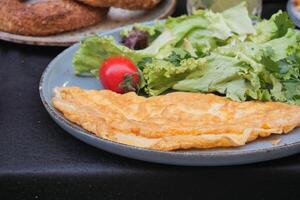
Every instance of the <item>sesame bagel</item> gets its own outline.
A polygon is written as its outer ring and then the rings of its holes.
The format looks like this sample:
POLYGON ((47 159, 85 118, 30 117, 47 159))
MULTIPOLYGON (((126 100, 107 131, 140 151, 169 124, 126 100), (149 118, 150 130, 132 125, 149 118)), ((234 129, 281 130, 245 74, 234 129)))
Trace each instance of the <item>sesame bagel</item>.
POLYGON ((11 33, 23 35, 36 36, 43 36, 50 35, 73 30, 89 26, 100 22, 105 16, 108 10, 107 8, 95 8, 70 0, 49 0, 32 3, 28 3, 18 0, 0 0, 0 30, 11 33))
POLYGON ((132 10, 137 10, 150 9, 156 6, 161 0, 77 0, 87 4, 96 7, 114 7, 132 10))

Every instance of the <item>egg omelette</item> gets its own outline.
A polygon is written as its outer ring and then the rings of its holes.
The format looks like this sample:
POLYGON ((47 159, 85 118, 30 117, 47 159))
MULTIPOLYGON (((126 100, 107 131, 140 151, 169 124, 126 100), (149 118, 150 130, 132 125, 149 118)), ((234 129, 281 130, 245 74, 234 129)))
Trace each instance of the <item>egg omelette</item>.
POLYGON ((275 102, 260 102, 256 101, 240 102, 235 102, 213 94, 188 93, 184 92, 175 92, 160 96, 146 98, 146 97, 139 96, 132 92, 125 94, 118 94, 108 90, 85 90, 78 87, 62 87, 55 89, 55 95, 52 100, 55 108, 62 112, 67 119, 99 137, 116 142, 133 146, 166 151, 182 149, 202 148, 229 147, 243 146, 248 142, 252 141, 259 137, 266 137, 272 134, 279 134, 288 133, 300 125, 300 107, 298 106, 275 102))

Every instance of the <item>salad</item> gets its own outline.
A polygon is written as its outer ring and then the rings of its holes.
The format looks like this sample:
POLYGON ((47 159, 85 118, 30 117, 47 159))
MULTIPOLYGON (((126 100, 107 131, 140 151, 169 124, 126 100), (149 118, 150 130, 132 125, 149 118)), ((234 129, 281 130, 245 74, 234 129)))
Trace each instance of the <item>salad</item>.
POLYGON ((256 25, 252 22, 245 4, 242 3, 221 13, 215 13, 210 10, 197 10, 190 16, 183 16, 156 22, 154 25, 149 26, 137 24, 131 29, 126 29, 121 33, 122 39, 120 43, 110 36, 90 36, 83 41, 80 48, 76 53, 73 59, 73 64, 76 75, 87 75, 99 77, 102 83, 111 81, 116 83, 104 84, 106 88, 119 92, 135 91, 144 92, 150 96, 160 95, 171 90, 192 92, 213 93, 224 96, 235 101, 259 100, 266 101, 277 101, 300 105, 300 33, 296 29, 285 12, 280 11, 267 20, 258 19, 256 25))

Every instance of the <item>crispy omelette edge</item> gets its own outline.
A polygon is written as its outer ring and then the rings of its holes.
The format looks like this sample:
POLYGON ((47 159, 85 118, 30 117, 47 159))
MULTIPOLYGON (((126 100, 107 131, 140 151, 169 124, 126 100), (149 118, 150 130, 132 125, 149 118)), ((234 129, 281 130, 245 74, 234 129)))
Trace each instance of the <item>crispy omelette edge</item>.
POLYGON ((267 137, 273 134, 280 134, 287 133, 300 126, 300 122, 297 124, 291 124, 279 128, 271 129, 264 129, 260 128, 256 129, 250 128, 245 129, 242 134, 236 135, 238 134, 219 133, 214 135, 212 134, 190 135, 184 135, 168 136, 160 138, 149 138, 138 135, 125 133, 118 133, 114 134, 106 133, 98 131, 93 122, 83 122, 85 123, 78 122, 78 117, 74 117, 71 113, 67 112, 67 107, 77 106, 68 101, 64 100, 60 94, 61 90, 60 88, 54 88, 55 95, 52 99, 52 102, 55 108, 61 112, 68 120, 80 126, 84 129, 92 133, 101 138, 109 140, 115 142, 134 146, 138 147, 164 151, 169 151, 181 149, 202 149, 222 147, 235 147, 242 146, 249 142, 253 141, 259 137, 267 137))

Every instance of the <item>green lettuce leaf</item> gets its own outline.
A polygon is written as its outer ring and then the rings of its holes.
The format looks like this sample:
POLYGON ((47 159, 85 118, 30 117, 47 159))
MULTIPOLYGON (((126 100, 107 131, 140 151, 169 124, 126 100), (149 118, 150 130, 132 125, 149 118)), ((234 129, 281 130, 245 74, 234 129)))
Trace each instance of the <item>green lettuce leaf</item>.
POLYGON ((214 48, 215 48, 217 40, 222 40, 224 41, 235 35, 240 35, 238 36, 253 34, 256 32, 249 16, 248 15, 248 11, 244 3, 220 13, 215 13, 209 10, 198 10, 193 15, 167 19, 165 23, 165 28, 161 35, 156 38, 149 47, 140 51, 154 56, 158 56, 158 58, 163 58, 167 56, 171 53, 173 47, 178 47, 186 49, 192 54, 196 53, 201 54, 205 53, 214 48))
POLYGON ((256 32, 256 30, 255 30, 251 20, 249 16, 248 10, 245 2, 242 3, 234 7, 224 11, 222 14, 224 20, 231 30, 232 32, 237 34, 238 35, 242 35, 255 34, 256 32))
POLYGON ((262 43, 267 42, 273 39, 279 38, 283 36, 287 33, 289 29, 293 29, 296 27, 295 26, 289 18, 288 14, 285 12, 279 11, 279 12, 275 14, 268 20, 264 20, 256 24, 256 26, 255 26, 257 34, 255 35, 250 36, 250 40, 251 40, 257 43, 262 43))
POLYGON ((73 64, 75 71, 75 75, 85 75, 83 74, 97 76, 97 72, 101 63, 107 58, 113 56, 124 56, 129 58, 136 64, 144 58, 149 56, 130 49, 124 46, 117 44, 112 37, 106 36, 102 37, 94 35, 96 36, 91 36, 85 39, 82 43, 79 49, 76 53, 73 58, 73 64))
POLYGON ((219 46, 219 40, 215 38, 211 35, 211 32, 205 29, 201 29, 203 30, 196 30, 192 31, 186 36, 185 41, 186 41, 190 44, 191 48, 183 48, 185 49, 192 54, 197 56, 199 57, 203 57, 208 55, 215 49, 219 46))
POLYGON ((300 81, 298 80, 291 80, 289 81, 284 81, 283 83, 285 91, 284 91, 287 98, 287 102, 293 104, 300 105, 300 81))
POLYGON ((165 30, 152 42, 150 46, 143 50, 140 50, 140 52, 148 54, 151 54, 153 57, 158 56, 158 58, 162 58, 166 57, 171 53, 172 49, 172 48, 176 47, 178 43, 180 43, 191 30, 199 28, 201 29, 205 28, 208 24, 208 21, 201 15, 195 15, 191 16, 184 16, 177 18, 170 18, 166 21, 165 26, 165 30))
POLYGON ((199 71, 192 73, 184 80, 180 81, 173 86, 173 89, 177 90, 195 92, 205 92, 203 93, 217 92, 221 94, 226 94, 227 97, 237 101, 245 101, 247 97, 247 92, 249 85, 246 80, 241 77, 241 73, 243 73, 246 69, 237 59, 220 55, 213 55, 208 58, 207 64, 199 71))
MULTIPOLYGON (((140 64, 141 68, 145 68, 139 62, 146 58, 158 59, 162 60, 169 57, 176 48, 186 51, 193 57, 203 57, 210 54, 210 52, 220 45, 227 45, 226 41, 232 36, 247 34, 251 34, 255 31, 252 25, 245 5, 242 4, 221 13, 214 13, 208 10, 204 11, 200 10, 196 12, 191 16, 185 16, 174 18, 170 18, 162 23, 157 23, 153 26, 135 25, 137 29, 145 31, 154 38, 150 45, 146 49, 140 50, 132 50, 116 43, 112 37, 104 36, 105 37, 96 36, 92 36, 85 39, 76 53, 73 59, 73 64, 76 75, 97 75, 97 72, 100 65, 106 58, 113 56, 124 56, 129 58, 136 64, 140 64), (239 17, 236 16, 240 13, 239 17)), ((120 34, 124 36, 131 31, 127 29, 120 34)), ((184 61, 185 57, 180 58, 184 61)))
POLYGON ((300 80, 300 72, 299 53, 300 55, 299 43, 300 34, 297 30, 288 29, 285 35, 261 44, 249 41, 225 45, 214 50, 211 56, 207 57, 209 63, 202 70, 193 73, 186 77, 186 79, 178 82, 172 88, 176 90, 196 92, 203 92, 207 93, 216 92, 236 101, 243 101, 252 99, 259 100, 271 100, 295 104, 299 104, 299 97, 300 93, 297 84, 300 80))
MULTIPOLYGON (((116 43, 112 37, 103 37, 95 36, 89 37, 83 41, 80 48, 76 53, 73 59, 73 64, 77 75, 96 75, 100 64, 107 58, 113 56, 124 56, 130 58, 139 68, 143 74, 141 86, 147 94, 153 96, 158 95, 170 90, 210 93, 216 93, 236 101, 256 100, 269 101, 277 101, 300 105, 300 34, 289 19, 287 14, 280 11, 272 16, 270 20, 263 20, 253 26, 244 3, 220 13, 215 13, 209 10, 198 10, 191 16, 183 16, 175 18, 169 18, 165 22, 151 26, 135 25, 136 29, 142 30, 148 33, 152 38, 150 46, 142 50, 132 50, 116 43)), ((122 31, 121 35, 126 35, 131 30, 122 31)))
POLYGON ((272 40, 263 44, 262 47, 262 48, 267 49, 272 49, 273 53, 272 58, 274 61, 277 61, 285 58, 292 54, 299 49, 300 33, 299 31, 295 30, 289 29, 285 36, 278 38, 272 40))
POLYGON ((182 61, 178 66, 168 61, 164 60, 155 60, 146 64, 146 66, 143 72, 146 83, 145 92, 151 96, 155 96, 160 94, 172 88, 173 85, 179 81, 184 79, 193 72, 198 71, 205 65, 207 59, 199 59, 197 60, 193 58, 189 58, 182 61))

